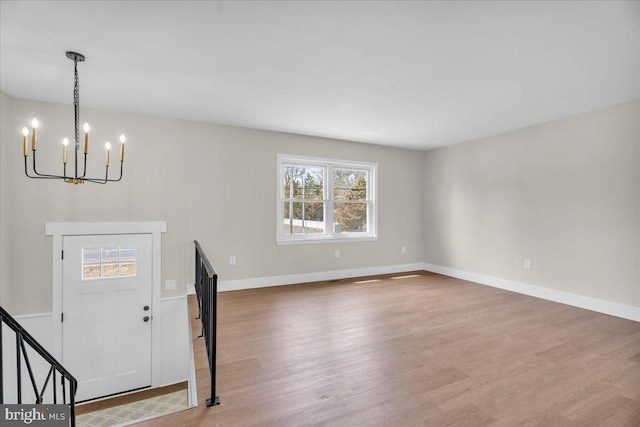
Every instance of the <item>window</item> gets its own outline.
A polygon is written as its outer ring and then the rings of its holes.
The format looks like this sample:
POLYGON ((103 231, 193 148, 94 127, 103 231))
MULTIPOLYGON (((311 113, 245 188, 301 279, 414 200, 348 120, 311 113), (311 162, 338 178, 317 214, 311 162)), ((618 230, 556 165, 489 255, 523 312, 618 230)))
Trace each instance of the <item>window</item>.
POLYGON ((136 276, 136 249, 133 247, 115 246, 117 247, 104 247, 82 248, 82 280, 110 278, 117 277, 127 277, 136 276))
POLYGON ((377 238, 376 217, 377 207, 375 202, 376 176, 377 164, 368 163, 278 155, 278 167, 277 240, 278 244, 289 244, 344 240, 373 240, 377 238))

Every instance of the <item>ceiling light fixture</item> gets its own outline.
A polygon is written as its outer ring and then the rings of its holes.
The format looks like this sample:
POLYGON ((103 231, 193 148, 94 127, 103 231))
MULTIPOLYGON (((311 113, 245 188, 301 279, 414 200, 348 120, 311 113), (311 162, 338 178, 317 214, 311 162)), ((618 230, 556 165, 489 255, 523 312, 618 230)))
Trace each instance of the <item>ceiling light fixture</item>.
POLYGON ((83 148, 84 156, 84 163, 82 175, 79 175, 78 168, 78 154, 80 150, 79 127, 80 110, 79 103, 79 82, 77 64, 86 60, 83 54, 69 51, 65 53, 68 58, 74 61, 74 100, 75 132, 74 167, 74 172, 73 176, 67 176, 67 155, 69 140, 66 138, 63 139, 63 175, 55 175, 39 173, 36 166, 37 132, 39 124, 37 119, 34 118, 31 123, 31 143, 33 170, 33 175, 30 175, 28 169, 28 143, 29 129, 24 126, 22 130, 23 136, 23 152, 25 164, 25 173, 27 177, 38 179, 61 179, 68 183, 75 184, 82 184, 86 182, 101 184, 120 181, 123 174, 124 150, 124 144, 126 140, 124 135, 120 135, 120 176, 116 179, 108 179, 110 159, 110 152, 111 146, 110 142, 106 142, 105 147, 105 173, 104 178, 90 178, 86 176, 87 160, 90 127, 87 122, 83 125, 84 137, 84 144, 83 148))

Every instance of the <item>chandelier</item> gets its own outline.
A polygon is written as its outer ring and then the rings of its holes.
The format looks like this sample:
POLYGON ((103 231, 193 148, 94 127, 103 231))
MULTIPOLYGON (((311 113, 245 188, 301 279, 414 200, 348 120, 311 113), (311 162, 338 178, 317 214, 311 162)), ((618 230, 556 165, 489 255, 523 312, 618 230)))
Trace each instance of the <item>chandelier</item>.
POLYGON ((78 157, 80 148, 79 117, 80 119, 79 105, 79 93, 78 62, 86 61, 84 55, 75 52, 67 51, 66 56, 74 62, 74 100, 75 132, 74 161, 74 170, 73 175, 67 175, 68 148, 69 142, 68 138, 62 139, 62 147, 63 153, 62 157, 63 169, 62 175, 58 175, 46 174, 38 172, 36 164, 37 136, 38 121, 35 117, 31 123, 32 176, 28 172, 28 145, 29 129, 24 126, 22 130, 23 136, 23 151, 25 166, 25 173, 27 177, 38 179, 60 179, 72 184, 82 184, 86 182, 101 184, 120 181, 123 174, 124 150, 124 144, 126 140, 124 135, 120 135, 120 176, 116 179, 109 179, 109 172, 111 143, 107 141, 105 145, 105 167, 104 178, 91 178, 86 176, 88 148, 89 148, 89 135, 90 127, 88 123, 84 123, 83 127, 84 135, 83 151, 84 155, 82 174, 79 173, 78 166, 78 157))

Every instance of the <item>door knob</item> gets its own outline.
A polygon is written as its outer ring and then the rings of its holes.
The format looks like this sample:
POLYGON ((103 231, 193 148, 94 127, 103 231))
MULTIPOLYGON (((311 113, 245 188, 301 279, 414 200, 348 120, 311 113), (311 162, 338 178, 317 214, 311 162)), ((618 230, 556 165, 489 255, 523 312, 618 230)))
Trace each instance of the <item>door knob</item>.
POLYGON ((150 319, 150 317, 149 316, 145 316, 143 319, 144 322, 148 322, 150 319))
POLYGON ((146 311, 150 310, 149 309, 149 306, 147 305, 145 306, 144 306, 143 310, 146 311))

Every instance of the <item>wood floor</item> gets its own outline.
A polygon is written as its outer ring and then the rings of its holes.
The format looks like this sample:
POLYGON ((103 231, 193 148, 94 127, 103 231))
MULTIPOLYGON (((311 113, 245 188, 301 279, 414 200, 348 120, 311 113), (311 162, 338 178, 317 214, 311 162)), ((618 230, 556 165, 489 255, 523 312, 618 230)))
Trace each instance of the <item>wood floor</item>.
POLYGON ((640 323, 600 314, 431 273, 420 272, 411 277, 382 276, 374 278, 219 293, 218 360, 220 406, 207 408, 203 404, 208 388, 206 358, 200 338, 196 344, 199 407, 139 425, 150 426, 401 426, 405 425, 508 426, 640 426, 640 323))

